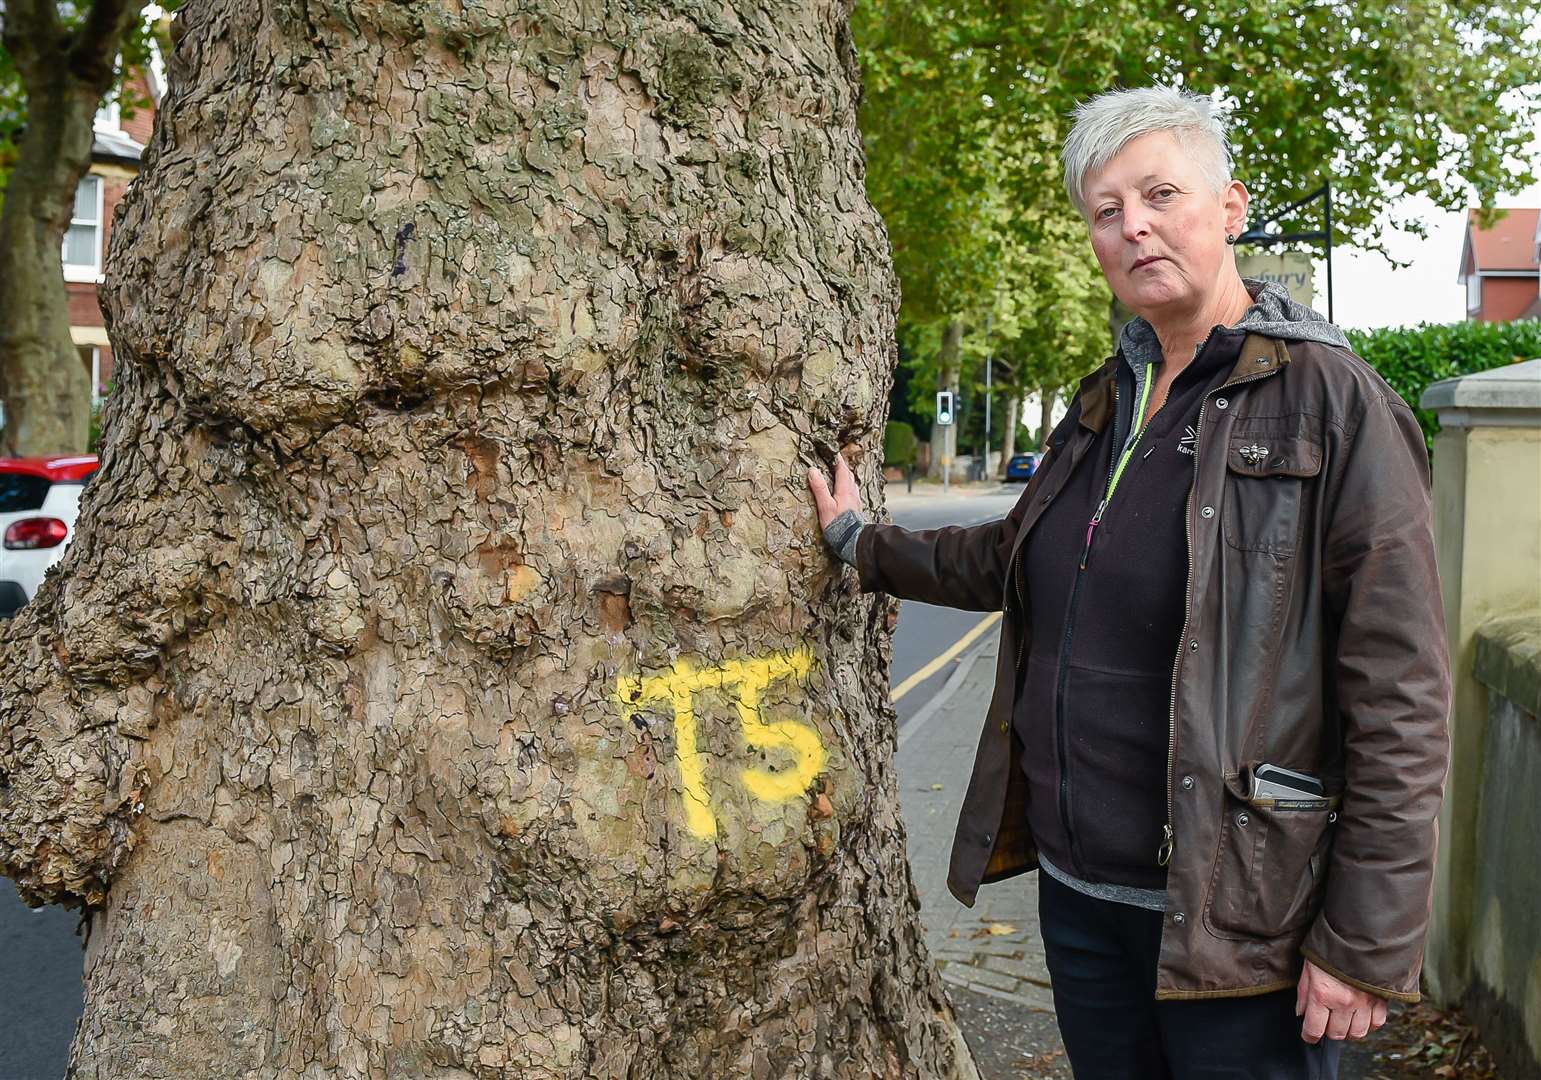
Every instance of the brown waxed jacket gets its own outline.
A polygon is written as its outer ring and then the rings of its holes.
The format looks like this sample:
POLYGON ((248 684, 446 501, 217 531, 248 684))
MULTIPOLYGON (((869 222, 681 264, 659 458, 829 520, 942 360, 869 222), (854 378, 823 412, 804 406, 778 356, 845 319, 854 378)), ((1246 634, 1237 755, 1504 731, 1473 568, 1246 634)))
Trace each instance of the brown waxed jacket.
MULTIPOLYGON (((1204 399, 1187 516, 1189 555, 1186 624, 1174 663, 1168 785, 1169 823, 1174 831, 1156 997, 1166 999, 1259 994, 1295 985, 1303 955, 1332 974, 1386 998, 1416 1001, 1430 903, 1438 812, 1448 760, 1449 662, 1432 533, 1428 459, 1421 430, 1413 412, 1371 367, 1342 347, 1252 335, 1229 377, 1204 399), (1283 810, 1247 803, 1247 770, 1263 761, 1317 775, 1339 801, 1334 810, 1283 810)), ((861 528, 855 557, 862 589, 968 610, 1004 610, 995 684, 954 840, 947 886, 970 907, 980 886, 1036 868, 1036 853, 1027 830, 1026 785, 1012 724, 1020 663, 1030 643, 1020 558, 1023 540, 1112 416, 1116 357, 1084 379, 1039 468, 1008 517, 985 525, 914 532, 878 523, 861 528)))

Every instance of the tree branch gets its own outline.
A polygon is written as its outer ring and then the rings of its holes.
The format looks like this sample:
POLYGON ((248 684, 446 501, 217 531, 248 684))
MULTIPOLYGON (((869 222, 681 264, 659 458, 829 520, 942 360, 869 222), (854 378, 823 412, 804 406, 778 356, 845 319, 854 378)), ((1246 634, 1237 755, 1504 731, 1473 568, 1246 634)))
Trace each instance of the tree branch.
POLYGON ((75 35, 66 61, 74 77, 104 93, 111 87, 115 74, 115 60, 129 28, 141 10, 141 0, 95 0, 75 35))
POLYGON ((11 54, 18 70, 24 74, 35 69, 50 43, 56 42, 62 30, 54 0, 10 0, 5 4, 3 21, 0 25, 0 40, 11 54))

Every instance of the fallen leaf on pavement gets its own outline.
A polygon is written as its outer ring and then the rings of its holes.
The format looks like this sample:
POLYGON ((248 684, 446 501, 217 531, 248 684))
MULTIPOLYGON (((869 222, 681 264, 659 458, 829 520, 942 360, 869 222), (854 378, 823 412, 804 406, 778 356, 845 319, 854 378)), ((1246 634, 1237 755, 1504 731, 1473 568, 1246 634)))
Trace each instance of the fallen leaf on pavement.
POLYGON ((1018 932, 1018 928, 1008 923, 995 922, 976 930, 970 935, 971 939, 976 939, 991 936, 1007 936, 1018 932))

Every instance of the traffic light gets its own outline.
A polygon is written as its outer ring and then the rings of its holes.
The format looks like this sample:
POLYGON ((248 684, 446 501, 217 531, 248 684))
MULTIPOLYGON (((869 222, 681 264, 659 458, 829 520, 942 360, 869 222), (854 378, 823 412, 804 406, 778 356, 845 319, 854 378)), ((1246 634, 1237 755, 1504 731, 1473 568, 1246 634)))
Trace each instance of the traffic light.
POLYGON ((951 391, 938 391, 936 399, 936 424, 944 426, 953 425, 953 395, 951 391))

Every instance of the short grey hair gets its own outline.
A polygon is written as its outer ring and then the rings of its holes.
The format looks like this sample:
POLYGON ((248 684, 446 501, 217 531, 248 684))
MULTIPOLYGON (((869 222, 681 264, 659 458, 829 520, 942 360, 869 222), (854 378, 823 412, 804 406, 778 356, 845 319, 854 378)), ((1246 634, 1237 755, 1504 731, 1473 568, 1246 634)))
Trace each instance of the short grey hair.
POLYGON ((1087 214, 1082 187, 1087 176, 1103 168, 1130 140, 1155 131, 1170 131, 1193 154, 1217 196, 1231 180, 1235 160, 1229 136, 1230 112, 1225 106, 1201 94, 1163 86, 1106 91, 1076 106, 1075 121, 1062 149, 1065 187, 1072 203, 1084 218, 1087 214))

